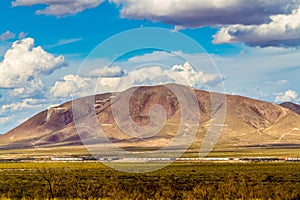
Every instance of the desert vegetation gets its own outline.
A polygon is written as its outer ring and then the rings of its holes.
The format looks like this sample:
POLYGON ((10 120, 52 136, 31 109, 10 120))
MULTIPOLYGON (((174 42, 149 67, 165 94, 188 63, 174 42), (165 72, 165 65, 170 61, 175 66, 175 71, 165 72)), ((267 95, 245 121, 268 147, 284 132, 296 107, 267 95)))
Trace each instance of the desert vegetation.
MULTIPOLYGON (((144 174, 139 174, 127 173, 116 171, 98 163, 2 163, 0 166, 0 191, 2 199, 300 199, 300 163, 176 163, 158 171, 144 174)), ((149 165, 145 163, 141 165, 149 165)))

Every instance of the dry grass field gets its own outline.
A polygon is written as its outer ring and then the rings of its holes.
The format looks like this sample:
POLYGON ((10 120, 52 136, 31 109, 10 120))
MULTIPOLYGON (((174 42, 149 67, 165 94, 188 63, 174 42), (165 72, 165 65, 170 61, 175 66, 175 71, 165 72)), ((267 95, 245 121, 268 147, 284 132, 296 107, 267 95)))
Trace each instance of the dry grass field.
MULTIPOLYGON (((120 172, 105 166, 99 163, 55 163, 4 163, 0 164, 0 191, 2 199, 300 199, 300 163, 175 163, 158 171, 144 174, 128 173, 120 172)), ((144 167, 151 163, 141 163, 139 167, 144 167)))

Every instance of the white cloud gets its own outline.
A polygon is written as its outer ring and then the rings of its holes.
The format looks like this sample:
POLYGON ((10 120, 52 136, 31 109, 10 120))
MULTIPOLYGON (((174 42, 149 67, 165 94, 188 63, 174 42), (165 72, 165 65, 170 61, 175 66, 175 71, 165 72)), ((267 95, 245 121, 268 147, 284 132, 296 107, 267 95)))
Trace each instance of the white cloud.
MULTIPOLYGON (((151 21, 160 22, 173 25, 175 30, 187 28, 198 28, 204 26, 220 27, 220 31, 215 35, 214 44, 242 42, 254 46, 300 46, 300 36, 299 14, 300 0, 282 0, 278 1, 262 0, 189 0, 184 1, 174 0, 109 0, 109 2, 117 4, 120 8, 120 13, 123 18, 138 19, 147 19, 151 21)), ((91 0, 87 1, 79 0, 19 0, 15 0, 11 6, 30 6, 40 4, 47 5, 45 9, 37 10, 36 14, 54 15, 59 17, 76 14, 90 8, 94 8, 101 4, 105 0, 91 0)))
MULTIPOLYGON (((225 77, 221 76, 218 74, 205 74, 201 71, 198 72, 194 70, 190 63, 187 62, 182 65, 174 65, 171 70, 171 72, 166 71, 168 72, 166 73, 176 72, 175 76, 182 78, 183 78, 186 83, 190 86, 194 87, 201 88, 206 84, 213 86, 225 80, 225 77)), ((183 84, 185 83, 178 80, 176 80, 183 84)))
POLYGON ((243 42, 249 45, 254 46, 300 46, 300 5, 298 9, 294 10, 292 14, 288 15, 274 15, 270 17, 271 22, 259 25, 241 25, 241 24, 222 27, 218 33, 214 37, 214 43, 228 43, 243 42))
POLYGON ((120 78, 120 82, 118 82, 118 87, 116 84, 115 87, 119 90, 123 90, 129 88, 133 86, 146 85, 155 85, 169 83, 176 83, 193 87, 201 89, 207 85, 212 86, 220 83, 225 79, 218 74, 206 74, 202 71, 197 71, 193 68, 191 64, 187 62, 183 63, 185 64, 174 65, 170 68, 163 67, 158 65, 159 66, 152 66, 133 70, 127 73, 124 77, 120 78))
POLYGON ((40 46, 34 48, 34 40, 31 38, 26 38, 21 40, 20 40, 13 43, 10 49, 5 52, 4 58, 2 62, 0 62, 0 88, 8 88, 15 89, 9 93, 15 96, 20 94, 29 95, 38 90, 43 89, 43 84, 40 78, 41 75, 50 75, 53 71, 66 65, 65 61, 63 56, 55 56, 43 50, 40 46))
POLYGON ((175 55, 168 52, 162 51, 154 51, 154 52, 132 57, 128 59, 129 62, 134 63, 149 63, 149 62, 153 63, 161 61, 164 57, 164 59, 169 59, 170 57, 174 57, 175 55))
POLYGON ((24 32, 20 32, 18 36, 19 39, 24 39, 27 35, 28 34, 24 32))
POLYGON ((290 90, 288 90, 283 93, 276 94, 278 95, 275 98, 275 102, 280 102, 278 103, 285 102, 296 102, 300 101, 300 98, 299 100, 298 95, 296 91, 290 90))
POLYGON ((88 9, 96 7, 101 4, 104 0, 87 0, 89 1, 81 0, 17 0, 13 2, 12 1, 12 6, 30 6, 40 4, 48 5, 45 9, 39 10, 36 11, 36 14, 53 15, 60 17, 66 16, 69 15, 73 15, 88 9))
POLYGON ((46 46, 46 48, 53 48, 55 47, 64 45, 73 43, 83 40, 83 38, 73 38, 71 39, 62 39, 57 42, 57 43, 50 45, 46 46))
POLYGON ((94 77, 99 77, 97 78, 104 77, 120 77, 124 76, 126 72, 121 69, 121 67, 117 66, 115 67, 111 67, 97 68, 88 72, 87 76, 94 77))
POLYGON ((21 102, 17 102, 8 104, 5 104, 0 107, 0 114, 6 114, 10 112, 21 111, 19 110, 27 109, 31 109, 41 107, 43 106, 42 101, 43 103, 43 100, 28 98, 27 99, 23 99, 21 102))
MULTIPOLYGON (((113 66, 119 66, 123 70, 127 70, 124 76, 113 78, 111 77, 101 78, 100 83, 95 79, 102 76, 92 76, 92 70, 101 66, 107 66, 108 61, 95 62, 88 62, 86 66, 89 70, 84 69, 79 76, 84 79, 90 84, 93 84, 93 89, 91 86, 89 92, 85 91, 84 87, 76 92, 80 96, 85 96, 80 94, 90 94, 116 90, 115 87, 123 85, 127 87, 131 85, 146 82, 163 83, 171 80, 170 76, 172 75, 171 68, 178 63, 184 64, 185 60, 179 57, 181 56, 191 63, 201 72, 203 73, 207 82, 205 83, 211 87, 203 89, 220 92, 235 93, 244 96, 273 102, 275 98, 274 94, 289 89, 297 91, 298 87, 300 67, 296 68, 299 64, 300 51, 293 48, 267 47, 267 48, 250 47, 243 45, 241 47, 244 53, 240 55, 238 54, 221 56, 204 54, 186 54, 182 52, 174 52, 170 53, 164 52, 154 52, 132 57, 127 60, 113 63, 113 66), (147 63, 146 67, 151 68, 146 71, 139 70, 139 67, 143 67, 147 63), (224 82, 224 86, 220 84, 213 87, 216 83, 224 82), (257 86, 261 89, 258 91, 254 90, 257 86), (162 74, 165 70, 169 76, 162 74), (95 88, 98 83, 98 86, 95 92, 95 88), (148 77, 148 81, 144 80, 148 77), (212 63, 216 63, 216 66, 212 63), (226 78, 224 81, 224 75, 226 78)), ((59 94, 64 97, 69 97, 72 92, 70 89, 68 93, 59 94)), ((197 73, 191 73, 191 77, 198 77, 197 73)), ((180 83, 186 83, 183 78, 180 83)), ((65 82, 64 79, 58 82, 65 82)), ((68 88, 62 86, 61 89, 68 88)), ((184 75, 182 71, 182 75, 178 79, 184 75)))
POLYGON ((280 80, 275 83, 277 85, 284 85, 288 83, 288 80, 280 80))
POLYGON ((0 125, 1 125, 5 124, 11 120, 10 117, 0 117, 0 125))
MULTIPOLYGON (((201 71, 198 72, 187 62, 181 65, 175 65, 171 68, 165 69, 160 66, 151 66, 133 70, 127 73, 122 74, 122 76, 94 76, 95 72, 93 69, 89 74, 93 76, 86 77, 71 75, 67 75, 61 81, 57 81, 50 91, 50 96, 55 97, 67 98, 70 97, 80 97, 90 95, 97 93, 114 92, 118 92, 135 86, 148 85, 156 85, 170 83, 176 83, 195 87, 199 89, 207 85, 212 86, 216 85, 222 82, 225 79, 216 74, 206 74, 201 71)), ((105 69, 109 72, 123 71, 118 67, 114 67, 105 69)), ((96 71, 103 72, 104 70, 100 69, 96 71)))
POLYGON ((89 95, 95 86, 95 80, 91 78, 83 77, 78 76, 69 74, 71 75, 68 75, 64 76, 63 80, 59 81, 56 82, 54 86, 50 89, 50 92, 51 96, 56 97, 60 97, 65 98, 70 97, 85 96, 89 95))
POLYGON ((1 34, 0 35, 0 39, 1 41, 5 41, 10 39, 15 38, 16 35, 8 30, 7 31, 1 34))
POLYGON ((49 100, 29 98, 28 98, 15 102, 7 102, 4 104, 0 105, 0 134, 8 132, 10 130, 21 123, 22 123, 35 114, 47 108, 47 105, 51 103, 49 100))
POLYGON ((226 0, 187 0, 183 1, 177 0, 142 0, 109 0, 121 6, 121 16, 123 17, 135 19, 147 19, 153 21, 161 21, 161 22, 181 27, 198 27, 207 25, 211 26, 229 24, 242 24, 246 25, 253 24, 260 24, 268 22, 271 15, 280 14, 287 14, 291 12, 291 10, 296 8, 300 1, 296 0, 292 1, 288 0, 275 1, 263 0, 234 0, 230 1, 226 0))
POLYGON ((43 82, 39 79, 34 79, 26 83, 21 87, 15 88, 9 91, 8 90, 8 95, 12 97, 26 98, 31 97, 32 97, 41 93, 42 93, 45 88, 43 82))
POLYGON ((267 81, 265 82, 266 84, 280 86, 288 84, 289 81, 287 80, 280 80, 276 81, 267 81))
POLYGON ((121 7, 121 16, 125 18, 138 19, 147 19, 151 21, 156 21, 170 24, 175 26, 174 30, 178 30, 186 28, 196 28, 206 26, 219 27, 220 31, 214 36, 214 43, 218 44, 225 43, 231 43, 242 42, 254 46, 300 46, 300 0, 283 0, 279 1, 259 0, 234 0, 230 1, 226 0, 190 0, 186 1, 172 0, 142 0, 110 0, 121 7))
POLYGON ((154 52, 136 56, 129 58, 127 62, 123 62, 117 63, 118 65, 126 67, 128 66, 131 68, 138 68, 139 66, 150 65, 148 64, 154 65, 158 65, 163 64, 161 65, 169 66, 169 68, 173 68, 171 67, 179 63, 189 62, 194 66, 200 71, 202 71, 206 73, 210 73, 214 74, 218 73, 216 69, 215 62, 214 64, 213 57, 215 60, 216 56, 212 54, 202 53, 188 54, 181 51, 166 52, 164 51, 154 51, 154 52))
POLYGON ((238 57, 234 56, 226 57, 228 58, 223 57, 217 62, 221 72, 229 77, 225 80, 225 87, 228 92, 234 91, 240 95, 273 102, 275 98, 274 93, 291 89, 295 91, 299 89, 298 86, 300 68, 298 69, 293 67, 298 65, 298 63, 300 52, 294 49, 285 49, 285 52, 280 49, 269 48, 261 49, 248 48, 250 51, 238 57), (259 85, 261 91, 256 91, 252 90, 259 85), (289 80, 287 82, 283 80, 289 80))
POLYGON ((57 81, 53 87, 51 88, 49 93, 50 97, 57 98, 61 98, 65 99, 81 97, 92 95, 96 93, 103 93, 111 91, 114 91, 120 80, 120 77, 104 77, 99 79, 95 77, 84 77, 70 74, 63 77, 63 80, 57 81))

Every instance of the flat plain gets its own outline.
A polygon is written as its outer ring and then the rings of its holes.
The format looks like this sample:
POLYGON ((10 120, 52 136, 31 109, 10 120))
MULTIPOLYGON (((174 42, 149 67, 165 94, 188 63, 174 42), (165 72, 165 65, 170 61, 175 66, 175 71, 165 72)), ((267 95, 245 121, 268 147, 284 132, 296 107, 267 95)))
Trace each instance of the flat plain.
MULTIPOLYGON (((154 172, 148 173, 128 173, 117 171, 97 162, 29 162, 25 163, 0 163, 0 191, 2 199, 300 199, 300 163, 227 163, 195 162, 191 163, 185 162, 176 162, 164 168, 154 172)), ((156 163, 139 163, 142 168, 156 163)), ((120 163, 120 165, 126 165, 129 163, 120 163)))

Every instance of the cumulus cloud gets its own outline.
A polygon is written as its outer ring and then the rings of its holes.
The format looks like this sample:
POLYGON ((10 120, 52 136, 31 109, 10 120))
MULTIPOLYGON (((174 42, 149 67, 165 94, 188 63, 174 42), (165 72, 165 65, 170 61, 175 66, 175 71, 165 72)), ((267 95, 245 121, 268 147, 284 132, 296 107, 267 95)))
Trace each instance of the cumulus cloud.
POLYGON ((7 94, 12 97, 25 98, 32 97, 40 95, 40 93, 44 91, 45 90, 43 82, 39 79, 34 79, 32 80, 27 82, 21 87, 15 88, 9 91, 8 92, 7 94))
POLYGON ((20 40, 13 43, 10 49, 5 52, 4 58, 2 62, 0 62, 0 88, 6 88, 15 89, 9 93, 15 96, 21 94, 29 95, 39 89, 43 89, 43 84, 39 77, 41 75, 50 75, 53 71, 66 65, 65 61, 63 56, 55 56, 43 50, 40 46, 34 48, 34 39, 30 38, 26 38, 21 40, 20 40))
POLYGON ((218 33, 214 37, 214 43, 229 43, 242 42, 252 46, 263 46, 261 47, 270 46, 299 46, 300 44, 300 7, 295 10, 289 15, 282 15, 284 14, 270 16, 271 22, 258 25, 241 25, 241 24, 222 27, 218 33))
POLYGON ((40 4, 47 5, 46 9, 38 10, 37 9, 36 14, 52 15, 56 16, 61 17, 69 15, 73 15, 88 9, 96 7, 101 4, 104 0, 90 0, 86 1, 82 0, 71 0, 73 1, 67 0, 17 0, 11 3, 13 7, 18 6, 30 6, 40 4))
POLYGON ((62 80, 57 81, 53 87, 51 88, 49 93, 50 97, 57 98, 62 98, 64 99, 80 97, 96 94, 94 93, 102 93, 112 91, 116 91, 115 89, 118 84, 120 80, 120 77, 103 77, 99 79, 95 77, 84 77, 76 75, 69 74, 69 75, 64 76, 62 80))
MULTIPOLYGON (((160 66, 152 66, 134 70, 127 73, 123 73, 122 76, 95 76, 95 74, 105 71, 110 72, 108 75, 112 75, 113 72, 122 72, 121 68, 115 67, 102 69, 96 70, 98 71, 93 70, 89 73, 91 77, 86 77, 71 75, 67 75, 61 81, 57 81, 50 91, 51 96, 64 98, 71 97, 77 97, 91 95, 96 93, 113 92, 117 92, 125 90, 131 87, 145 85, 156 85, 170 83, 176 83, 193 87, 199 88, 199 89, 205 86, 213 86, 222 82, 225 79, 217 74, 206 74, 201 71, 197 71, 192 67, 190 63, 187 62, 181 65, 175 65, 171 68, 165 69, 160 66)), ((121 75, 117 73, 116 75, 121 75)))
MULTIPOLYGON (((213 86, 225 80, 225 77, 218 74, 205 74, 204 72, 200 71, 195 71, 191 65, 190 63, 186 62, 182 65, 174 65, 171 70, 171 72, 176 72, 175 76, 183 78, 186 83, 190 86, 200 88, 202 88, 204 84, 205 85, 213 86)), ((179 82, 183 84, 185 83, 183 82, 179 82)))
MULTIPOLYGON (((179 30, 185 28, 198 28, 204 26, 220 27, 220 31, 215 35, 214 44, 242 42, 254 46, 300 46, 300 41, 299 14, 300 0, 282 0, 278 1, 262 0, 189 0, 184 1, 174 0, 110 0, 108 1, 119 6, 121 17, 133 19, 145 19, 156 22, 162 22, 167 24, 174 25, 174 30, 179 30)), ((79 0, 19 0, 15 0, 11 6, 30 6, 38 4, 47 5, 46 9, 37 10, 36 14, 54 15, 59 17, 76 14, 85 10, 96 7, 101 4, 104 0, 91 0, 87 1, 79 0)))
POLYGON ((0 107, 0 114, 2 114, 10 112, 19 111, 23 109, 31 109, 43 106, 42 102, 44 101, 39 99, 38 99, 26 98, 28 99, 24 99, 20 102, 16 102, 8 104, 5 104, 0 107))
POLYGON ((263 0, 236 0, 232 1, 224 0, 190 0, 186 1, 170 0, 142 0, 109 0, 121 6, 121 16, 123 17, 135 19, 147 19, 153 21, 161 21, 161 22, 182 27, 199 27, 208 25, 211 26, 229 24, 241 24, 245 25, 256 24, 261 24, 270 21, 269 16, 277 14, 287 14, 297 7, 300 1, 296 0, 292 1, 288 0, 275 1, 263 0))
POLYGON ((110 0, 121 7, 121 16, 125 18, 138 19, 147 19, 151 21, 157 21, 173 25, 177 31, 184 28, 196 28, 206 26, 219 27, 220 31, 215 36, 213 42, 217 44, 242 42, 254 46, 300 46, 300 0, 283 0, 279 1, 259 0, 236 0, 232 1, 222 0, 190 0, 186 1, 170 0, 161 1, 159 0, 110 0))
POLYGON ((84 96, 88 95, 92 91, 95 86, 95 82, 96 81, 91 78, 84 77, 73 75, 69 74, 71 75, 68 75, 64 76, 63 80, 57 81, 50 91, 51 96, 56 97, 60 97, 64 98, 69 97, 84 96))
POLYGON ((282 102, 299 102, 300 100, 298 97, 298 93, 296 91, 290 90, 288 90, 283 93, 276 94, 278 95, 275 98, 275 102, 281 103, 282 102))
POLYGON ((0 41, 5 41, 10 39, 15 38, 16 35, 8 30, 7 31, 1 34, 0 35, 0 41))

